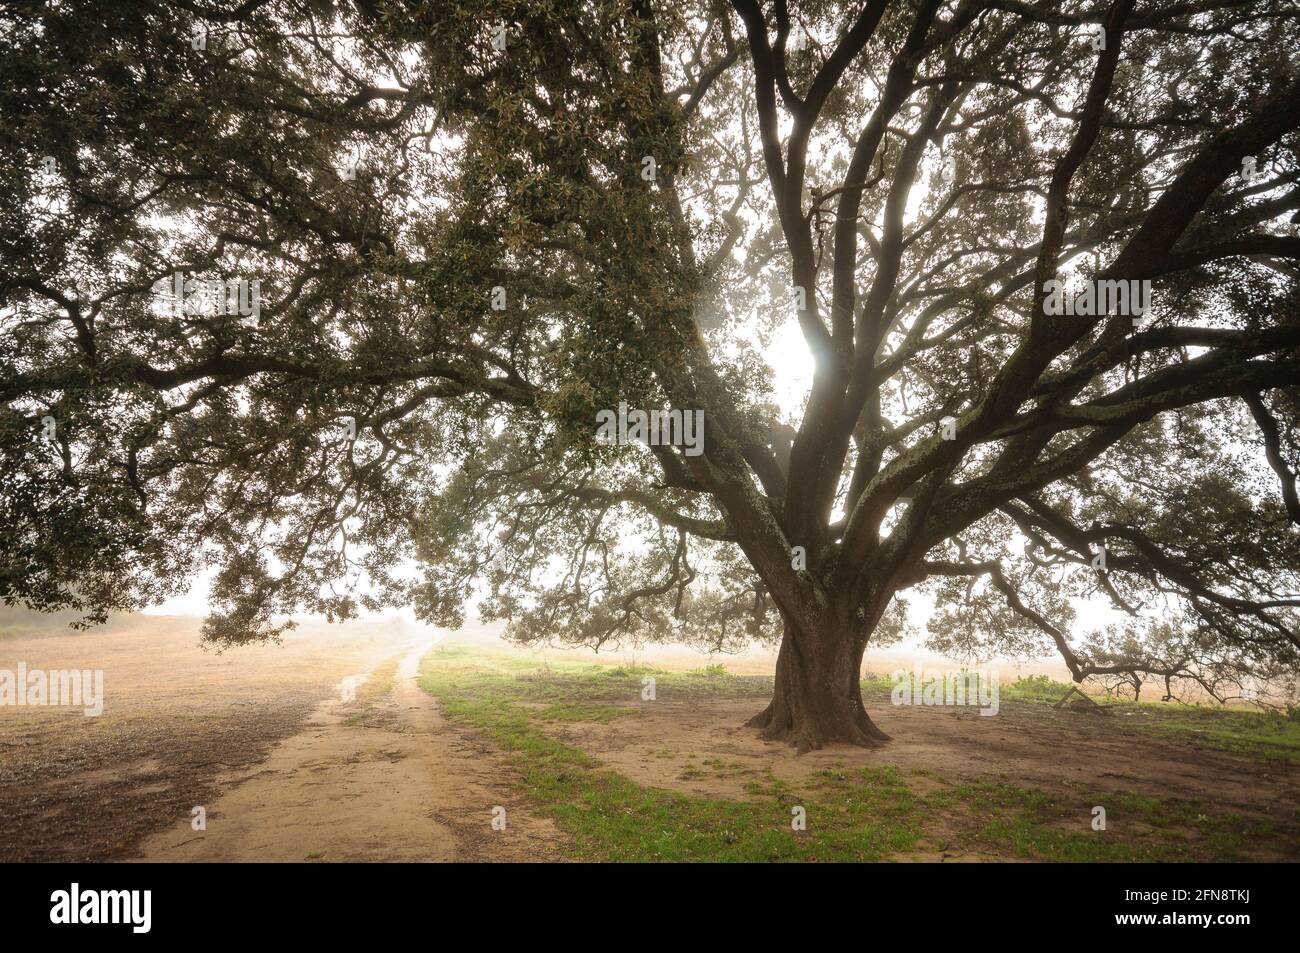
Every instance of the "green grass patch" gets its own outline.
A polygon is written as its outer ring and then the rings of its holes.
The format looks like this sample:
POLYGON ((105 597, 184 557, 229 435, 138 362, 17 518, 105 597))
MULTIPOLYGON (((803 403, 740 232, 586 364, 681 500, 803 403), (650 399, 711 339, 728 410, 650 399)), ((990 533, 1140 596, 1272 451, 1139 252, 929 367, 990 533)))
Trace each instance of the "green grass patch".
MULTIPOLYGON (((422 660, 420 685, 440 699, 446 717, 483 731, 509 755, 522 776, 524 792, 541 811, 554 818, 570 838, 569 850, 576 858, 618 861, 768 861, 834 859, 878 860, 911 845, 918 832, 899 823, 891 785, 868 786, 848 797, 819 798, 820 783, 804 798, 770 775, 750 784, 754 799, 742 801, 692 796, 660 788, 642 786, 613 771, 604 768, 580 750, 548 736, 539 724, 546 709, 530 709, 521 703, 543 701, 557 693, 607 692, 610 682, 639 690, 646 669, 569 670, 519 677, 502 671, 492 658, 480 670, 435 652, 422 660), (803 807, 809 819, 806 832, 791 830, 793 807, 803 807)), ((656 672, 670 690, 702 679, 697 674, 656 672)), ((703 777, 714 763, 691 768, 703 777)), ((707 680, 739 677, 713 674, 707 680)))
POLYGON ((1137 704, 1121 702, 1112 704, 1112 713, 1120 716, 1124 725, 1179 741, 1230 752, 1269 762, 1292 765, 1300 764, 1300 719, 1272 711, 1188 705, 1177 703, 1144 702, 1137 704))
POLYGON ((966 841, 981 850, 1007 852, 1024 859, 1075 862, 1195 861, 1210 858, 1222 861, 1248 860, 1250 841, 1271 838, 1277 831, 1266 821, 1218 812, 1203 802, 1173 798, 1160 798, 1120 792, 1097 792, 1076 803, 1064 803, 1039 791, 999 782, 967 782, 930 797, 931 806, 947 810, 958 820, 966 841), (1105 830, 1093 830, 1094 807, 1104 808, 1105 830))
MULTIPOLYGON (((1258 760, 1284 764, 1300 764, 1300 712, 1293 708, 1287 713, 1254 708, 1188 704, 1175 701, 1166 702, 1149 700, 1137 702, 1088 693, 1097 704, 1105 707, 1117 727, 1155 734, 1172 740, 1242 755, 1258 760)), ((1014 702, 1054 705, 1067 695, 1072 686, 1043 675, 1032 675, 999 685, 999 703, 1014 702)), ((890 676, 870 673, 862 680, 864 696, 876 700, 887 700, 898 681, 890 676)), ((909 672, 914 692, 918 688, 914 674, 909 672)))
MULTIPOLYGON (((1243 755, 1259 760, 1288 764, 1300 764, 1300 715, 1253 708, 1187 704, 1176 701, 1128 701, 1090 693, 1091 698, 1106 709, 1120 727, 1151 733, 1175 740, 1243 755)), ((1016 701, 1056 704, 1072 686, 1038 675, 1025 677, 1001 687, 1001 698, 1016 701)))
MULTIPOLYGON (((482 732, 507 753, 521 777, 524 796, 568 835, 567 851, 576 859, 608 861, 877 861, 913 854, 938 841, 951 851, 1056 861, 1235 859, 1242 856, 1252 838, 1269 836, 1270 827, 1192 802, 1109 793, 1067 800, 1002 783, 952 783, 933 770, 904 774, 892 765, 864 768, 831 767, 795 784, 777 778, 770 772, 718 757, 689 758, 677 777, 689 781, 715 777, 744 778, 744 799, 703 796, 639 784, 547 733, 548 721, 607 721, 635 711, 618 700, 639 699, 644 677, 655 677, 658 697, 674 692, 753 694, 771 681, 731 675, 718 667, 682 674, 635 666, 508 664, 500 657, 438 650, 422 659, 420 685, 439 698, 447 718, 482 732), (1092 830, 1092 805, 1107 808, 1107 831, 1092 830), (804 831, 791 828, 798 808, 807 819, 804 831)), ((674 752, 659 748, 649 756, 677 760, 674 752)))
POLYGON ((999 686, 1000 697, 1016 701, 1039 702, 1054 704, 1062 699, 1072 688, 1070 684, 1054 680, 1045 675, 1020 676, 1013 682, 1006 683, 999 686))
POLYGON ((635 709, 614 705, 571 701, 550 704, 536 712, 535 716, 545 721, 562 721, 606 723, 618 717, 631 713, 635 709))

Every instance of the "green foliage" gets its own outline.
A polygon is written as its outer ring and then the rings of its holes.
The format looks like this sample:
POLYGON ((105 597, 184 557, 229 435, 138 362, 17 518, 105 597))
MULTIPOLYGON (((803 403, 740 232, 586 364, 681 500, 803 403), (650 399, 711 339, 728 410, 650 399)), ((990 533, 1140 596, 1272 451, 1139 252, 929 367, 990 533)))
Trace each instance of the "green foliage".
POLYGON ((1019 676, 1013 683, 999 685, 1000 694, 1004 698, 1025 701, 1056 703, 1063 698, 1072 686, 1066 683, 1057 681, 1046 675, 1019 676))

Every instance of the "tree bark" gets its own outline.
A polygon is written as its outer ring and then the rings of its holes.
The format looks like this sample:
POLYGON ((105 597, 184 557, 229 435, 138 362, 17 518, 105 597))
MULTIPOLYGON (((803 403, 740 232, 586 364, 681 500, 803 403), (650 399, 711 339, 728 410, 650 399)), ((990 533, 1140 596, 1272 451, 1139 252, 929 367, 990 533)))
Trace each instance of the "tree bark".
POLYGON ((852 632, 835 627, 815 629, 802 633, 787 619, 777 662, 774 695, 768 706, 745 724, 759 729, 763 740, 783 740, 795 746, 800 754, 833 742, 840 742, 875 748, 890 738, 877 727, 866 713, 861 697, 860 666, 867 639, 852 632))

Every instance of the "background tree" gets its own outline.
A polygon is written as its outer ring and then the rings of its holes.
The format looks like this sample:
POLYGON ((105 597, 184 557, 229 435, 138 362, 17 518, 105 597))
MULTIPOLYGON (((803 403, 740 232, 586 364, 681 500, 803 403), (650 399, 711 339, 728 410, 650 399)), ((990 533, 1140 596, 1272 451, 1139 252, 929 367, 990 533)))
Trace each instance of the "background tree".
POLYGON ((274 635, 295 609, 330 615, 413 602, 424 619, 455 626, 477 584, 482 613, 525 641, 685 640, 722 649, 755 638, 780 639, 775 697, 752 724, 801 748, 885 740, 862 706, 859 677, 864 650, 900 634, 905 590, 935 598, 934 644, 967 653, 1059 651, 1077 679, 1136 671, 1205 675, 1216 658, 1262 672, 1296 671, 1298 592, 1296 235, 1297 12, 1285 2, 810 2, 340 3, 251 1, 230 12, 202 3, 124 3, 93 9, 11 5, 2 16, 1 365, 0 590, 7 603, 83 609, 89 621, 178 592, 206 564, 218 567, 207 637, 225 644, 274 635), (620 406, 703 410, 705 451, 598 443, 595 413, 620 406), (1048 315, 1045 283, 1054 280, 1152 280, 1154 307, 1146 317, 1048 315), (787 419, 755 343, 793 317, 815 367, 804 405, 787 419), (260 282, 261 308, 253 316, 174 307, 154 290, 175 276, 260 282), (1131 615, 1124 648, 1070 636, 1074 600, 1099 592, 1131 615))

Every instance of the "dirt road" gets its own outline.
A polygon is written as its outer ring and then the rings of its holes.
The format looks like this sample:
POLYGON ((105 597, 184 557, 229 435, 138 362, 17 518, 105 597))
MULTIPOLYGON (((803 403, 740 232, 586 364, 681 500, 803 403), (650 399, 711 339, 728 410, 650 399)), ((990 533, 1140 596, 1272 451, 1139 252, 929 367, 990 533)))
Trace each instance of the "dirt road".
POLYGON ((103 713, 89 718, 76 708, 0 706, 0 861, 165 860, 435 860, 550 859, 558 839, 550 825, 536 822, 508 794, 512 781, 500 758, 443 724, 435 701, 419 689, 412 676, 419 649, 433 638, 428 628, 381 621, 333 626, 306 622, 277 645, 248 646, 217 654, 200 646, 197 619, 148 616, 121 617, 90 633, 69 632, 65 621, 10 613, 0 620, 0 669, 92 669, 104 672, 103 713), (356 701, 340 700, 341 680, 367 672, 376 676, 358 687, 356 701), (491 829, 493 806, 506 808, 506 830, 491 829), (194 807, 206 811, 206 831, 192 830, 194 807))
POLYGON ((206 809, 206 830, 196 832, 193 821, 184 820, 143 843, 143 859, 149 861, 520 861, 557 859, 558 832, 549 820, 533 818, 506 793, 509 773, 501 758, 451 730, 440 716, 435 700, 416 685, 418 661, 433 646, 428 641, 411 647, 398 666, 391 688, 359 714, 348 714, 348 703, 329 699, 314 711, 304 730, 278 744, 264 762, 221 776, 222 795, 206 809), (504 808, 505 829, 492 829, 493 808, 504 808))

